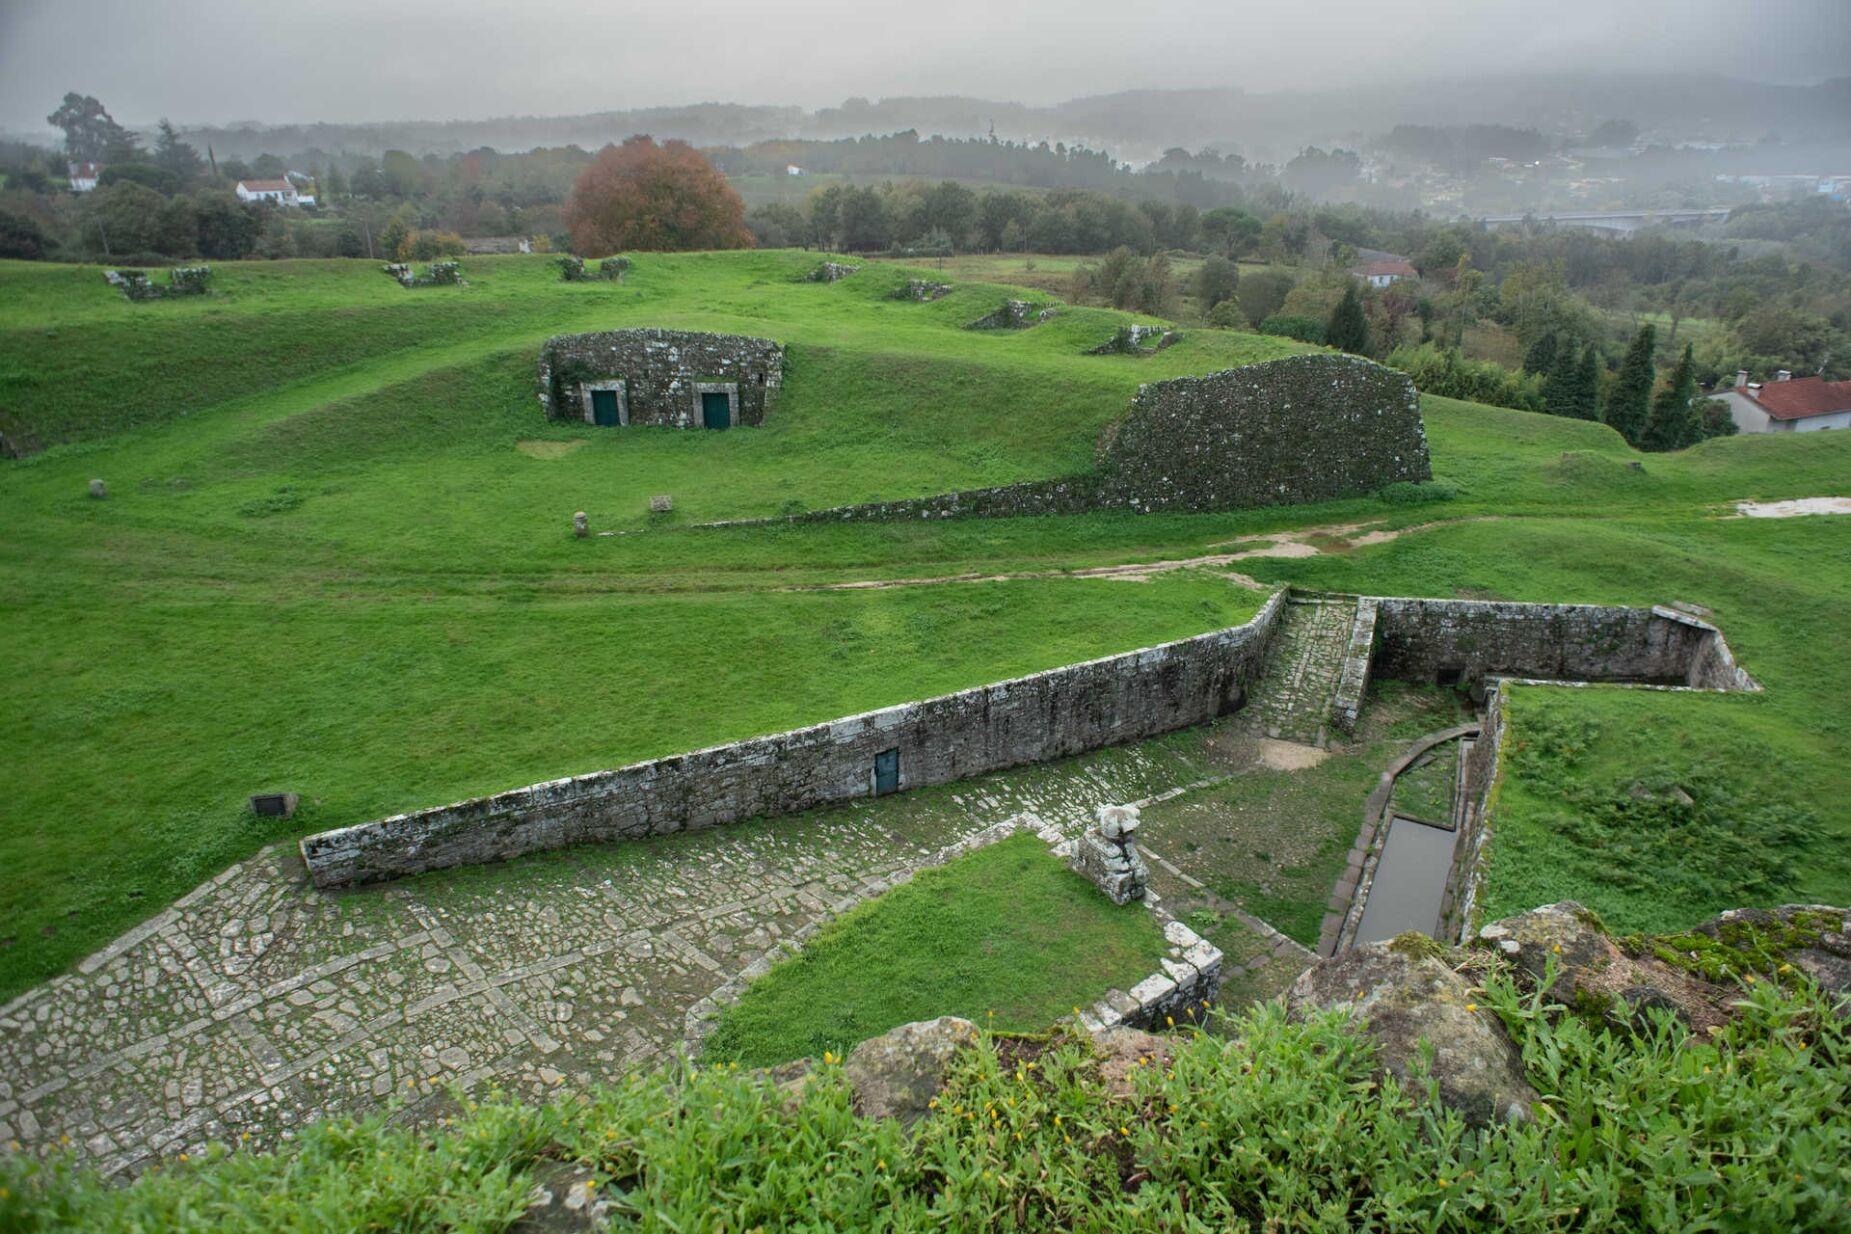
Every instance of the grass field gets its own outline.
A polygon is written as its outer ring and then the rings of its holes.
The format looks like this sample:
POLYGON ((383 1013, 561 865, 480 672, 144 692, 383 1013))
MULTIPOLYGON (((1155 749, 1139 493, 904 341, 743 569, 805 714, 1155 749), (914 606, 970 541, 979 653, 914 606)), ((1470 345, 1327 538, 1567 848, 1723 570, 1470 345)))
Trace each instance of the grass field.
POLYGON ((1142 382, 1289 353, 1295 343, 1203 329, 1152 359, 1079 356, 1128 317, 1073 308, 1033 331, 974 335, 960 329, 1007 293, 968 281, 932 305, 886 299, 906 271, 880 262, 833 286, 797 283, 813 253, 642 255, 624 285, 562 284, 544 256, 466 260, 464 287, 405 290, 362 261, 228 264, 202 300, 129 305, 93 269, 0 262, 0 432, 62 444, 0 468, 0 624, 10 683, 0 701, 6 787, 0 805, 0 998, 57 971, 240 856, 283 836, 785 727, 1209 629, 1250 614, 1254 593, 1197 570, 1137 583, 1059 577, 1073 568, 1195 556, 1254 533, 1368 518, 1392 527, 1443 524, 1347 555, 1241 563, 1257 579, 1388 592, 1642 603, 1679 599, 1710 606, 1766 694, 1723 698, 1639 696, 1634 726, 1663 737, 1672 760, 1705 756, 1677 733, 1723 734, 1779 753, 1785 773, 1756 784, 1819 818, 1786 898, 1851 900, 1845 660, 1851 520, 1723 520, 1720 502, 1844 493, 1851 448, 1842 434, 1720 440, 1675 457, 1636 455, 1603 426, 1426 399, 1435 471, 1460 491, 1453 502, 1407 507, 1370 499, 1210 516, 1103 516, 946 524, 690 529, 685 523, 1059 474, 1088 465, 1094 436, 1142 382), (764 429, 721 434, 601 430, 545 422, 532 392, 532 359, 547 334, 629 324, 725 329, 775 336, 792 346, 786 392, 764 429), (803 587, 966 573, 1049 572, 1045 578, 851 592, 803 587), (249 820, 245 796, 268 787, 301 791, 304 808, 289 825, 249 820), (577 508, 615 536, 573 541, 567 523, 577 508), (647 495, 673 494, 676 514, 652 521, 647 495), (84 497, 92 476, 108 481, 107 501, 84 497))
POLYGON ((739 1002, 724 1012, 702 1052, 705 1060, 759 1067, 846 1050, 897 1025, 949 1014, 1001 1031, 1038 1031, 1078 1006, 1090 1005, 1113 986, 1126 990, 1156 970, 1166 944, 1156 918, 1139 902, 1117 907, 1050 853, 1040 837, 1026 832, 975 851, 848 912, 750 986, 739 1002))

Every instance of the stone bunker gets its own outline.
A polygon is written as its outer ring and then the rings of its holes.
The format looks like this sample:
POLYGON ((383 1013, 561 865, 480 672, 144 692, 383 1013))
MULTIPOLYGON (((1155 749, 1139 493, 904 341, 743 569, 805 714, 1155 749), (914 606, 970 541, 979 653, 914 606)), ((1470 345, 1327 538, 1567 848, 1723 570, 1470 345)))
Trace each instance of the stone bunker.
POLYGON ((544 344, 538 364, 539 397, 549 417, 610 427, 634 425, 721 429, 762 424, 781 387, 784 347, 775 341, 747 336, 642 328, 556 336, 544 344))

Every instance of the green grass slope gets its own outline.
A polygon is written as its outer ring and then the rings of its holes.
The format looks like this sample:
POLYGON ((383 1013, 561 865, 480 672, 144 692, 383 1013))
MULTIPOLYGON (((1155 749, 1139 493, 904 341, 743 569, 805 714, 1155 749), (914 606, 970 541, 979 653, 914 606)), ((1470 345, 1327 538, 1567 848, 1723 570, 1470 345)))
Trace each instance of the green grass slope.
POLYGON ((845 1050, 902 1023, 958 1015, 999 1031, 1034 1031, 1103 996, 1110 987, 1128 989, 1158 969, 1165 945, 1160 925, 1142 904, 1114 905, 1052 854, 1038 835, 1020 834, 955 860, 846 913, 749 987, 740 1001, 725 1011, 702 1050, 705 1060, 760 1067, 845 1050))
POLYGON ((1843 657, 1851 520, 1719 521, 1720 502, 1844 492, 1851 442, 1843 435, 1719 440, 1676 457, 1636 455, 1603 426, 1427 399, 1435 471, 1460 490, 1448 503, 1397 507, 1371 499, 1206 516, 1108 516, 935 524, 695 529, 684 523, 1053 475, 1087 465, 1094 436, 1143 381, 1273 357, 1294 344, 1203 329, 1152 359, 1080 356, 1127 317, 1077 308, 1020 334, 963 331, 1007 291, 973 284, 929 305, 888 299, 905 272, 880 264, 832 286, 796 282, 814 254, 643 255, 622 286, 562 284, 544 257, 467 260, 467 287, 403 290, 364 261, 227 265, 211 297, 131 306, 89 269, 0 262, 0 409, 54 447, 0 465, 0 624, 10 683, 1 695, 0 998, 53 973, 240 856, 287 835, 787 727, 1243 621, 1259 597, 1210 572, 1173 572, 1144 583, 1060 577, 1073 568, 1199 556, 1256 533, 1335 522, 1444 525, 1339 557, 1240 563, 1254 577, 1378 591, 1711 605, 1766 695, 1639 702, 1653 726, 1706 707, 1793 767, 1778 786, 1820 821, 1795 879, 1808 898, 1848 899, 1843 657), (712 434, 548 424, 533 397, 532 359, 547 333, 647 323, 766 334, 791 344, 789 388, 763 429, 712 434), (1008 582, 817 592, 818 584, 963 574, 1047 573, 1008 582), (244 798, 268 787, 300 790, 305 805, 291 825, 257 824, 244 798), (618 535, 574 541, 566 530, 575 509, 618 535), (646 514, 653 493, 675 497, 673 516, 646 514), (90 477, 109 482, 106 502, 83 496, 90 477))

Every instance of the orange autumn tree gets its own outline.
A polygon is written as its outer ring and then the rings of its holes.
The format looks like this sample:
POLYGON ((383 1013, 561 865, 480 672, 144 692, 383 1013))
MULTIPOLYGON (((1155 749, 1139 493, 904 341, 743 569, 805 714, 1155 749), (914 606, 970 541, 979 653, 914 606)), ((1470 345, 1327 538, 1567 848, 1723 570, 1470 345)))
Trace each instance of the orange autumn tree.
POLYGON ((595 258, 627 250, 664 250, 751 248, 754 240, 744 223, 744 202, 721 174, 688 143, 672 139, 659 146, 647 135, 636 135, 617 145, 607 145, 576 181, 566 202, 565 219, 577 255, 595 258))

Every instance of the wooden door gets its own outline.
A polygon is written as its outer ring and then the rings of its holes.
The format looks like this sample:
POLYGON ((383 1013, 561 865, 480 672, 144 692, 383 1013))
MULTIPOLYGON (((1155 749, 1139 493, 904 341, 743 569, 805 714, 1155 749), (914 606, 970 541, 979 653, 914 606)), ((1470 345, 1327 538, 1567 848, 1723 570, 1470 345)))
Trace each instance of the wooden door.
POLYGON ((704 427, 710 429, 725 429, 731 426, 731 403, 729 395, 725 392, 702 392, 701 397, 702 416, 704 427))
POLYGON ((594 423, 601 426, 617 426, 620 422, 617 394, 616 390, 598 389, 591 392, 594 423))

